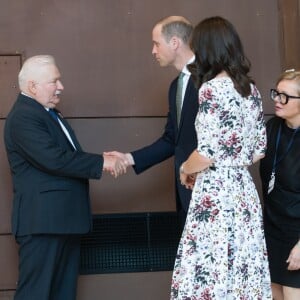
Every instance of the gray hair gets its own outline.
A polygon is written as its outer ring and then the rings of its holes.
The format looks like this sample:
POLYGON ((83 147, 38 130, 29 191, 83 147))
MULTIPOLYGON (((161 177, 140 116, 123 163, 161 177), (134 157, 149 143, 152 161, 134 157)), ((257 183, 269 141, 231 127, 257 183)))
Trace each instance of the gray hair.
POLYGON ((24 63, 18 75, 19 88, 23 91, 26 90, 26 86, 28 81, 31 80, 38 80, 42 69, 46 66, 51 65, 56 65, 55 60, 53 56, 49 55, 37 55, 27 59, 24 63))

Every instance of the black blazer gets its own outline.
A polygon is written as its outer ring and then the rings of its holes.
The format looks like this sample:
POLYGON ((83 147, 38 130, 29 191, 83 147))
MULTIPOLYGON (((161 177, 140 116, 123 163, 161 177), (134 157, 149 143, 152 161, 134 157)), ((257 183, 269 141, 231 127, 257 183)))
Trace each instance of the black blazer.
POLYGON ((12 175, 14 193, 12 219, 12 232, 16 235, 41 234, 45 233, 56 234, 79 234, 89 232, 91 225, 91 212, 89 198, 89 191, 88 178, 98 179, 102 176, 103 159, 101 155, 87 153, 83 152, 72 129, 63 117, 61 120, 69 132, 77 150, 73 148, 59 125, 50 115, 43 106, 33 99, 20 94, 6 120, 4 132, 5 145, 12 175))
POLYGON ((134 170, 138 174, 144 171, 150 167, 161 162, 174 155, 176 188, 176 199, 178 204, 187 212, 189 203, 191 196, 191 191, 180 184, 179 171, 180 166, 197 146, 197 141, 195 129, 195 118, 198 112, 198 93, 190 77, 187 87, 182 108, 180 124, 178 129, 177 121, 176 104, 177 77, 171 84, 169 90, 169 111, 167 117, 167 121, 163 135, 152 144, 138 150, 132 152, 135 163, 134 170))

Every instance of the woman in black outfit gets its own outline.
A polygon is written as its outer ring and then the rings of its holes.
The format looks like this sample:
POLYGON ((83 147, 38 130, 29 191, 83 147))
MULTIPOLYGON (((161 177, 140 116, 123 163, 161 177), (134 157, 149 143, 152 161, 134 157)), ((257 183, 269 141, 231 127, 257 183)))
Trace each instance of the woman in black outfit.
POLYGON ((276 89, 271 89, 271 98, 274 102, 275 108, 275 117, 269 120, 267 124, 267 150, 265 158, 261 162, 260 169, 260 173, 262 181, 264 200, 264 214, 265 230, 270 266, 273 296, 275 300, 300 300, 300 71, 289 70, 282 74, 278 80, 276 85, 276 89))

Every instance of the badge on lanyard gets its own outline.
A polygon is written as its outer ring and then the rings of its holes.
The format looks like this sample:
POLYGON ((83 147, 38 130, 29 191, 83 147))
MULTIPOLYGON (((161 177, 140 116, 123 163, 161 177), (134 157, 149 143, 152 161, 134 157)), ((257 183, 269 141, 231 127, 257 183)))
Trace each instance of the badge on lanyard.
POLYGON ((275 179, 275 172, 273 171, 271 175, 271 176, 268 187, 268 194, 270 194, 270 192, 274 189, 275 179))
POLYGON ((269 195, 274 188, 275 184, 275 173, 276 167, 284 158, 288 153, 293 143, 295 136, 299 129, 299 127, 294 131, 292 136, 290 140, 286 150, 278 160, 277 158, 277 154, 279 143, 281 137, 281 133, 282 129, 281 124, 280 125, 276 140, 276 145, 274 158, 271 176, 268 187, 268 193, 269 195))

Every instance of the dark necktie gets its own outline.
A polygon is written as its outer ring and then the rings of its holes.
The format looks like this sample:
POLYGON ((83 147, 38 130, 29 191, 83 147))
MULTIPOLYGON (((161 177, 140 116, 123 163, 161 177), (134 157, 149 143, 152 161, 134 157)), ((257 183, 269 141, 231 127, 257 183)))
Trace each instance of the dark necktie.
POLYGON ((182 100, 183 84, 183 80, 184 74, 182 71, 179 75, 177 83, 176 101, 177 115, 177 122, 178 126, 179 126, 181 114, 182 100))
POLYGON ((52 118, 57 122, 60 122, 58 120, 58 116, 55 110, 51 109, 48 110, 48 111, 52 118))
POLYGON ((72 139, 67 129, 63 123, 59 119, 57 112, 53 109, 49 109, 48 111, 51 116, 59 125, 62 130, 66 136, 67 138, 70 142, 75 150, 76 150, 76 147, 72 140, 72 139))

